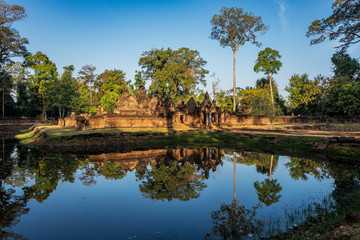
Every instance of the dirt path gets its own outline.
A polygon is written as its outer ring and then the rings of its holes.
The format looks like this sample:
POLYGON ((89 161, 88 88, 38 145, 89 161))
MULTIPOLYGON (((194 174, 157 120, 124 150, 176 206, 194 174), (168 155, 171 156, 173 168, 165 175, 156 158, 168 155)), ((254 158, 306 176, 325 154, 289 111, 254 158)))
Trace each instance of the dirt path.
POLYGON ((260 129, 242 128, 236 129, 232 128, 234 129, 223 129, 226 131, 236 133, 253 134, 272 135, 293 136, 297 136, 318 137, 326 138, 341 137, 350 137, 359 138, 360 140, 360 132, 350 132, 334 131, 330 131, 308 130, 285 130, 283 129, 279 130, 265 129, 260 129))

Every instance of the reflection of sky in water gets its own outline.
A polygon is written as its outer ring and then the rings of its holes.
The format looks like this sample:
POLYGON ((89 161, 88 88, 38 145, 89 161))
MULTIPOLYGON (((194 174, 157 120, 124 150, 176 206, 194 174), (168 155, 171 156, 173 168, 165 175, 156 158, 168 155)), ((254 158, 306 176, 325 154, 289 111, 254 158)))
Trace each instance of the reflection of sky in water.
MULTIPOLYGON (((19 224, 14 227, 14 231, 21 234, 30 239, 128 239, 135 236, 139 239, 162 238, 203 239, 206 233, 211 233, 212 221, 210 212, 219 210, 221 203, 231 204, 233 197, 233 168, 232 155, 224 155, 223 160, 223 166, 218 165, 215 173, 211 171, 209 179, 205 180, 207 187, 202 190, 199 198, 183 202, 175 199, 171 201, 152 200, 144 198, 139 189, 141 181, 137 181, 134 171, 130 172, 121 180, 108 180, 101 176, 95 176, 96 184, 89 186, 83 185, 78 178, 82 173, 78 170, 76 179, 74 183, 60 182, 57 187, 42 204, 30 199, 28 206, 30 210, 29 214, 22 216, 19 224)), ((277 179, 283 189, 280 193, 282 196, 278 202, 268 207, 263 204, 257 213, 258 218, 269 220, 270 216, 274 219, 283 218, 285 209, 294 209, 298 207, 306 207, 308 203, 319 202, 333 190, 333 179, 326 179, 319 181, 309 174, 307 180, 293 180, 289 174, 289 169, 284 165, 291 160, 287 157, 279 157, 276 169, 272 173, 273 178, 277 179)), ((257 194, 253 182, 266 180, 268 173, 262 174, 257 172, 255 165, 247 165, 237 164, 236 175, 237 200, 248 209, 259 203, 257 194)))

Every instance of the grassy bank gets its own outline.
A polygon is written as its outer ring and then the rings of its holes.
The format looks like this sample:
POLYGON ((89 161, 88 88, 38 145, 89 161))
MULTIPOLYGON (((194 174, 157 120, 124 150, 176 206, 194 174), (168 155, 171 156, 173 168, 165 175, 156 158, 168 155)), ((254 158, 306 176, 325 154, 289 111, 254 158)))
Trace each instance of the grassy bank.
POLYGON ((356 240, 360 239, 360 218, 359 220, 360 212, 360 190, 351 190, 351 192, 337 198, 337 206, 332 212, 324 209, 318 209, 318 216, 315 218, 310 216, 307 221, 293 229, 291 232, 285 233, 275 236, 269 239, 287 240, 308 239, 356 239, 356 240))
POLYGON ((136 148, 157 148, 166 146, 171 147, 214 147, 254 151, 262 151, 288 155, 305 155, 318 154, 325 155, 329 157, 346 158, 355 158, 360 156, 360 148, 353 144, 334 144, 329 141, 330 138, 315 136, 306 136, 278 135, 270 133, 259 134, 257 133, 245 133, 241 131, 221 130, 200 130, 192 131, 181 129, 176 129, 169 132, 168 129, 128 129, 124 130, 120 129, 86 130, 82 131, 78 131, 73 128, 66 128, 58 126, 38 126, 30 129, 22 134, 16 135, 21 143, 33 147, 50 148, 55 150, 59 147, 69 150, 74 149, 96 150, 136 148), (324 150, 318 146, 326 146, 324 150))

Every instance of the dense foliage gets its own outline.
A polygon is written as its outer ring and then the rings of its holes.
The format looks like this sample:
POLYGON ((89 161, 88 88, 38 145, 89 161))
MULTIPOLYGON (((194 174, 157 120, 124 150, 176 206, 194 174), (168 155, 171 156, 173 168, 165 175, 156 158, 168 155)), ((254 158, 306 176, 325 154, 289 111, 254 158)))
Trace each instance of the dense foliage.
POLYGON ((360 114, 358 108, 358 104, 360 101, 359 95, 360 71, 360 65, 358 60, 349 56, 346 52, 341 51, 334 54, 331 59, 333 66, 334 75, 331 77, 318 76, 311 80, 310 81, 307 74, 300 75, 296 74, 291 77, 289 86, 285 90, 289 92, 289 112, 296 114, 307 115, 355 115, 360 114))
POLYGON ((195 50, 191 50, 187 48, 182 48, 175 50, 169 49, 154 49, 143 53, 139 61, 139 65, 142 67, 144 76, 151 81, 149 89, 150 94, 159 93, 163 99, 167 98, 171 98, 176 101, 182 98, 188 99, 196 94, 196 88, 200 83, 204 86, 206 85, 205 76, 209 71, 203 68, 206 64, 206 61, 201 58, 199 52, 195 50))

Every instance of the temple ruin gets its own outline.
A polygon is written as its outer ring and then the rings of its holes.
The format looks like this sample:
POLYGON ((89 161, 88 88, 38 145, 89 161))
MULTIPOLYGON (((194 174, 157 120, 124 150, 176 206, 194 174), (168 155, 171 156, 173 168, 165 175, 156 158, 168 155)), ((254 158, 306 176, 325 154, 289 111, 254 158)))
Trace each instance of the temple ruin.
POLYGON ((111 113, 105 111, 99 106, 96 116, 92 116, 87 114, 75 115, 63 119, 59 121, 59 125, 76 127, 79 129, 116 128, 170 128, 179 127, 202 128, 219 126, 224 123, 224 113, 223 109, 217 106, 215 101, 211 101, 207 92, 203 103, 198 103, 192 98, 185 104, 183 100, 179 101, 175 106, 172 99, 168 98, 163 102, 158 94, 151 98, 147 94, 144 86, 140 86, 135 97, 126 90, 116 103, 116 109, 111 113))
POLYGON ((249 116, 248 108, 235 114, 231 114, 217 105, 215 100, 211 101, 207 92, 202 103, 196 102, 194 98, 190 98, 186 104, 182 99, 175 105, 170 97, 163 101, 157 93, 154 97, 150 98, 147 94, 144 86, 140 86, 135 97, 126 90, 116 103, 116 108, 112 113, 105 111, 100 105, 96 115, 84 114, 76 115, 74 114, 58 121, 59 125, 69 127, 75 127, 80 130, 87 129, 116 128, 166 128, 170 129, 175 128, 208 128, 231 127, 243 124, 269 124, 270 119, 249 116))

